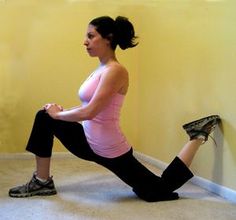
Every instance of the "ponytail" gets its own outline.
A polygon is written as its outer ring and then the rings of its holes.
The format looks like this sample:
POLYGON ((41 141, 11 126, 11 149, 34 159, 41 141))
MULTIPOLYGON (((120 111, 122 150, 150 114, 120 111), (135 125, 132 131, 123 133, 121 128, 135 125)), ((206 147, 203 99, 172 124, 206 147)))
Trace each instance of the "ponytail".
POLYGON ((136 38, 134 28, 131 22, 126 17, 118 16, 114 21, 111 17, 107 16, 103 16, 93 19, 89 24, 94 25, 98 33, 100 33, 102 37, 107 39, 110 41, 111 47, 114 51, 116 48, 118 44, 122 50, 129 48, 135 47, 138 43, 135 43, 136 38))
POLYGON ((134 47, 139 43, 135 43, 136 38, 134 28, 132 24, 126 17, 118 16, 115 20, 116 29, 116 33, 117 43, 120 47, 121 49, 125 50, 125 49, 134 47))

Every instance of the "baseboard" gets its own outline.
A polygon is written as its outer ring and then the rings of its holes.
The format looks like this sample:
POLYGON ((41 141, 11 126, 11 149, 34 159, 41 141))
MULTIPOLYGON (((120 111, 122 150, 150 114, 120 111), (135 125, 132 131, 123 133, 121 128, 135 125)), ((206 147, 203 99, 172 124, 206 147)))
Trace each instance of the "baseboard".
MULTIPOLYGON (((194 184, 199 186, 199 187, 203 188, 208 191, 218 195, 227 200, 231 202, 236 203, 236 191, 235 191, 231 189, 215 183, 211 181, 198 176, 194 176, 190 181, 194 184)), ((169 165, 157 159, 144 154, 139 152, 134 152, 135 156, 140 159, 156 167, 161 170, 163 170, 169 165)))
MULTIPOLYGON (((236 191, 218 184, 214 183, 213 182, 198 176, 194 176, 191 180, 192 183, 199 186, 200 187, 205 189, 210 192, 214 193, 231 202, 236 203, 236 191)), ((137 158, 146 162, 156 167, 161 170, 163 170, 169 165, 157 159, 139 152, 135 151, 134 154, 137 158)), ((33 154, 25 153, 0 153, 0 160, 7 159, 33 159, 34 155, 33 154)), ((53 154, 53 158, 76 158, 75 156, 68 152, 54 152, 53 154)))

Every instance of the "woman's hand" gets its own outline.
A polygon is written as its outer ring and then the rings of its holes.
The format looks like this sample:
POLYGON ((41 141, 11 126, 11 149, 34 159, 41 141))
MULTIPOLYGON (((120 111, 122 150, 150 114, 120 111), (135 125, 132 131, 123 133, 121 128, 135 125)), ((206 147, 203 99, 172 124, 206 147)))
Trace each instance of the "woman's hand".
POLYGON ((54 103, 48 103, 50 104, 46 104, 43 108, 52 118, 57 119, 58 113, 62 111, 63 111, 63 110, 62 106, 58 105, 54 103))
POLYGON ((63 107, 60 105, 53 103, 48 103, 44 105, 43 108, 43 109, 47 111, 47 109, 54 105, 58 106, 59 107, 61 111, 63 111, 63 107))

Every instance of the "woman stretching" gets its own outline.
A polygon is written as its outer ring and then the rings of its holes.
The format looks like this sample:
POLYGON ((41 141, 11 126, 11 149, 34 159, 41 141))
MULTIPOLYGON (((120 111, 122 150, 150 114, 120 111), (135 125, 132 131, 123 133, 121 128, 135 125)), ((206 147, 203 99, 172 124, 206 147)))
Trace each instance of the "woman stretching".
POLYGON ((124 66, 118 62, 115 52, 117 45, 123 50, 137 46, 135 32, 132 24, 127 18, 119 16, 114 20, 107 16, 102 16, 94 19, 89 23, 84 44, 89 55, 99 59, 99 66, 88 77, 81 86, 78 94, 82 102, 82 106, 78 106, 68 109, 64 109, 59 105, 54 103, 46 104, 43 109, 37 112, 30 137, 26 149, 36 155, 36 169, 31 180, 25 185, 15 187, 9 190, 9 196, 14 197, 26 197, 38 195, 52 195, 57 193, 50 172, 50 163, 54 136, 58 138, 65 147, 73 154, 82 159, 95 162, 105 167, 114 173, 123 181, 130 186, 136 195, 143 200, 150 202, 178 199, 178 194, 174 191, 180 187, 194 176, 188 167, 189 167, 200 145, 207 141, 209 135, 220 121, 219 116, 213 115, 209 116, 187 124, 183 126, 190 138, 181 151, 159 177, 150 171, 144 166, 134 157, 132 148, 123 134, 119 126, 120 112, 124 100, 128 90, 129 80, 128 73, 124 66))

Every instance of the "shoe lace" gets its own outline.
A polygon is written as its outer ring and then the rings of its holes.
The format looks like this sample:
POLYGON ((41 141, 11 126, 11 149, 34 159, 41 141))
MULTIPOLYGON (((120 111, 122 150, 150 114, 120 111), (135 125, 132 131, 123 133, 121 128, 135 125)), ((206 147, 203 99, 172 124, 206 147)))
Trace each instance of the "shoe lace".
POLYGON ((27 194, 29 191, 31 190, 29 190, 31 186, 30 185, 34 182, 36 182, 32 179, 24 185, 22 186, 25 187, 27 194))
POLYGON ((29 182, 25 184, 26 191, 28 194, 29 190, 30 186, 29 188, 30 182, 29 182))
POLYGON ((214 138, 210 135, 209 136, 213 141, 216 147, 217 147, 217 144, 214 138))

